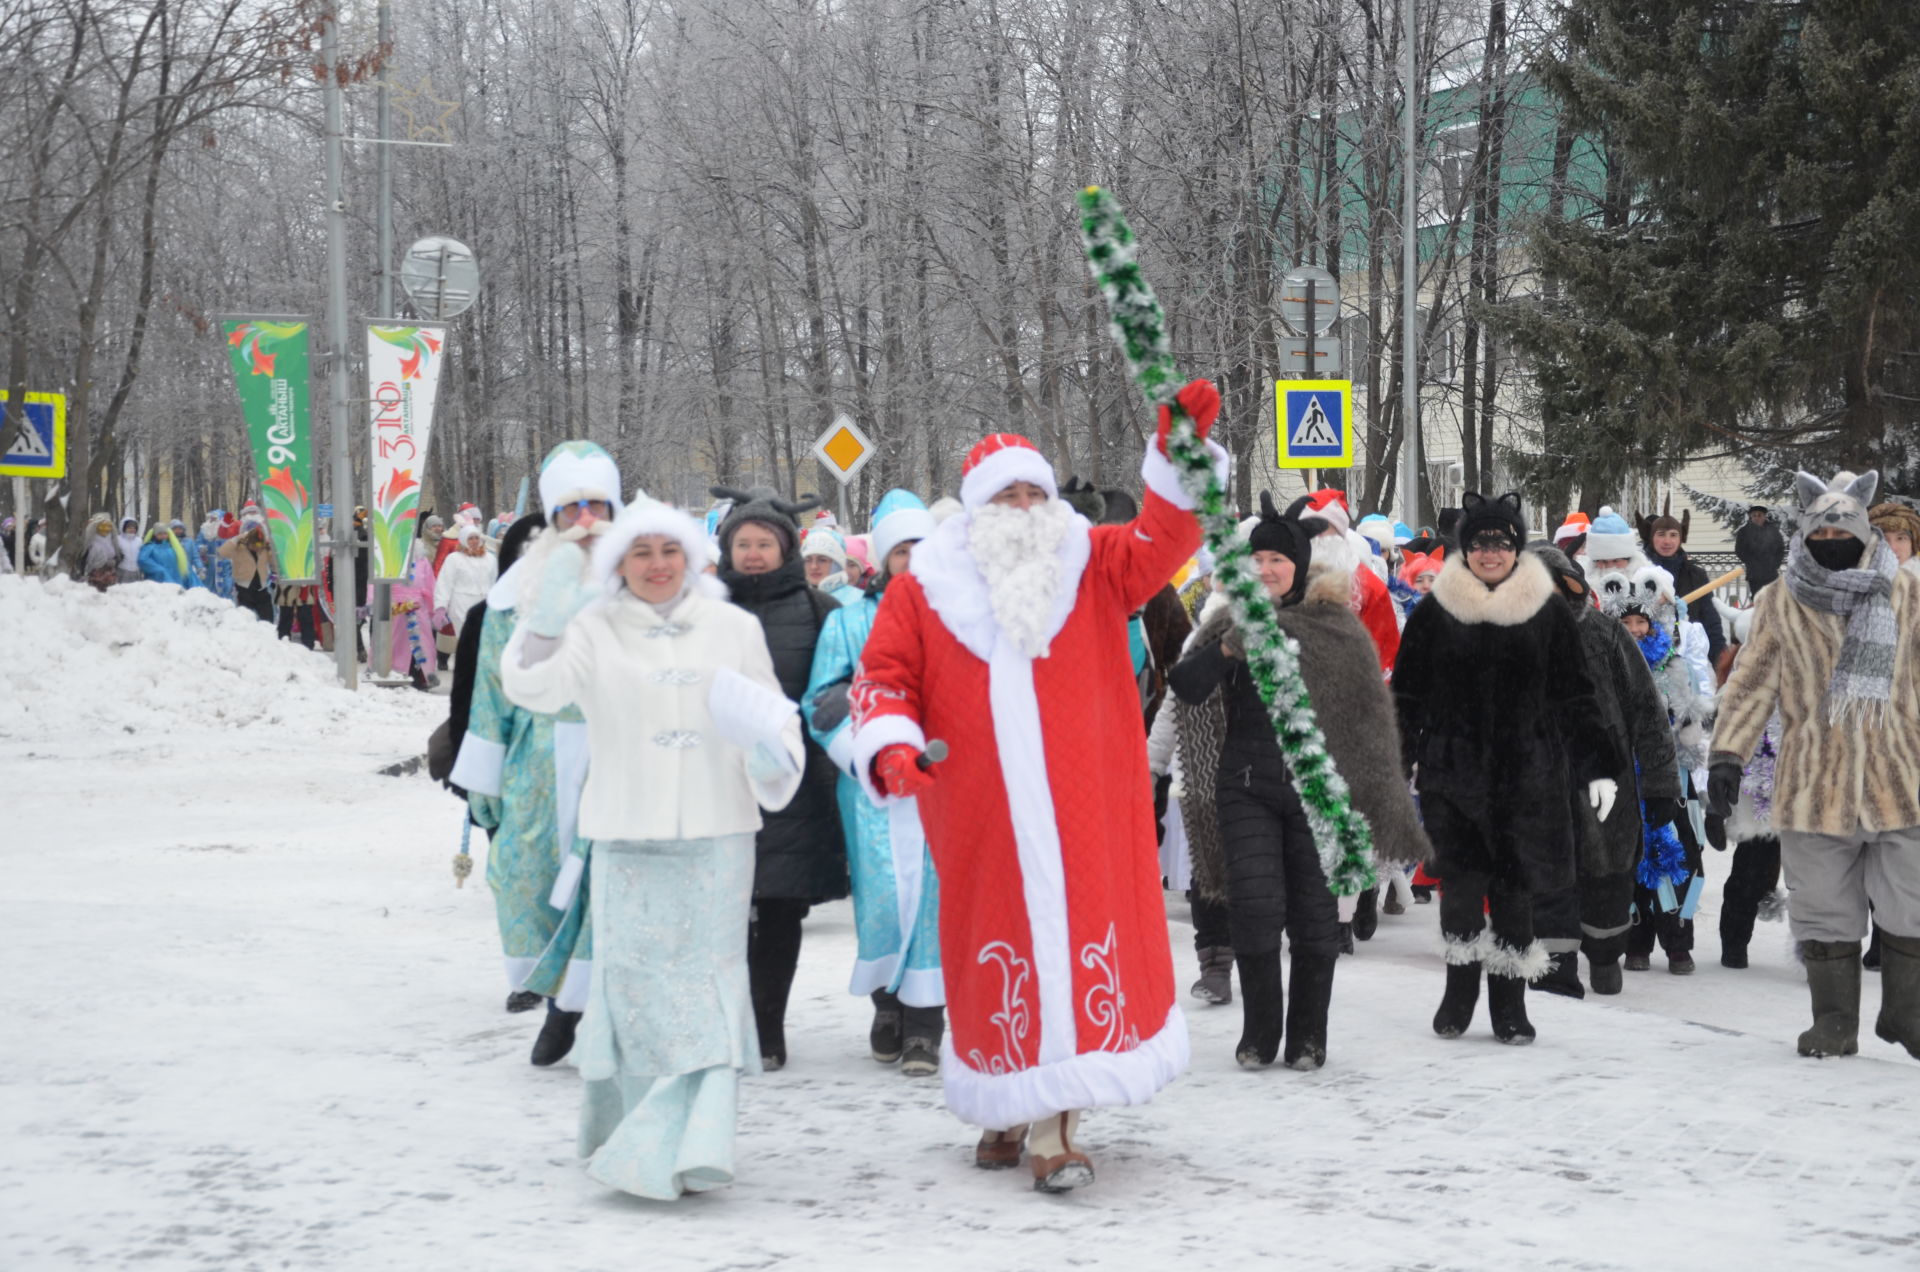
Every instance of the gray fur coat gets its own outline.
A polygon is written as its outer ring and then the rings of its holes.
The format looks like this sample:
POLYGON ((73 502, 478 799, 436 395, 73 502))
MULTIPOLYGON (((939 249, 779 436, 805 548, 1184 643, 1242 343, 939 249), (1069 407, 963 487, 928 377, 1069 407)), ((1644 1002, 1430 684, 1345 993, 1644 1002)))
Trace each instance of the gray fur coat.
MULTIPOLYGON (((1300 645, 1301 670, 1319 725, 1337 769, 1350 788, 1352 803, 1370 822, 1377 861, 1394 867, 1428 860, 1432 848, 1422 828, 1402 769, 1401 746, 1394 707, 1381 676, 1373 641, 1348 604, 1352 585, 1339 570, 1314 569, 1301 603, 1278 611, 1279 626, 1300 645)), ((1197 649, 1220 639, 1233 621, 1223 606, 1204 621, 1188 646, 1197 649)), ((1218 896, 1225 882, 1217 875, 1203 881, 1210 868, 1195 851, 1195 885, 1204 895, 1218 896)), ((1189 789, 1205 780, 1194 771, 1188 778, 1189 789)))

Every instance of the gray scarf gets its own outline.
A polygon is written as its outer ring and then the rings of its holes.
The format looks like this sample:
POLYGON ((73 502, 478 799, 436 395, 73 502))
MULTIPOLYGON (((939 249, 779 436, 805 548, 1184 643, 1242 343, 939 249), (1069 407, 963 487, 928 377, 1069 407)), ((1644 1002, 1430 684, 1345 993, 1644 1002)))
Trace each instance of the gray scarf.
POLYGON ((1829 723, 1839 723, 1855 705, 1863 708, 1870 720, 1885 713, 1891 697, 1897 631, 1891 595, 1899 564, 1884 540, 1876 537, 1868 564, 1843 571, 1829 571, 1817 563, 1802 542, 1796 544, 1784 578, 1793 596, 1808 607, 1846 618, 1844 641, 1827 692, 1826 711, 1829 723))

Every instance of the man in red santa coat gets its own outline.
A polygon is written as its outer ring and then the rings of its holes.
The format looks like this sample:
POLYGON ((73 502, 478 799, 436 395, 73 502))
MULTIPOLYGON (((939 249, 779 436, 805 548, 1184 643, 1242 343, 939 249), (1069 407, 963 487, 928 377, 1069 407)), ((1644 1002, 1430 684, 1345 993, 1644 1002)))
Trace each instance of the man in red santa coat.
MULTIPOLYGON (((1073 1142, 1079 1110, 1144 1102, 1186 1067, 1189 1052, 1185 1021, 1176 1003, 1138 695, 1128 648, 1127 622, 1198 548, 1202 536, 1164 448, 1169 419, 1163 407, 1159 433, 1142 466, 1146 491, 1140 516, 1127 524, 1093 527, 1058 497, 1053 468, 1027 438, 989 435, 968 454, 960 490, 964 509, 913 550, 909 572, 888 586, 852 693, 856 763, 878 803, 915 796, 941 885, 940 936, 950 1024, 941 1071, 949 1108, 984 1131, 974 1159, 983 1168, 1016 1167, 1028 1129, 1036 1188, 1056 1192, 1092 1182, 1092 1166, 1073 1142), (928 738, 947 742, 949 759, 923 768, 928 738)), ((1211 383, 1194 381, 1178 397, 1204 439, 1221 402, 1211 383)), ((1207 443, 1224 482, 1227 453, 1207 443)))

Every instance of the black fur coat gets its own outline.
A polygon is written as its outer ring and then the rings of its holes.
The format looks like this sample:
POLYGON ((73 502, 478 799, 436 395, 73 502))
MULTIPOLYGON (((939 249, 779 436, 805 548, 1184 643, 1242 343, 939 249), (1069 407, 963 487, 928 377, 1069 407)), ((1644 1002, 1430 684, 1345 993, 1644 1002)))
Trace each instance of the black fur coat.
MULTIPOLYGON (((1422 817, 1435 852, 1430 866, 1436 874, 1486 874, 1518 882, 1534 891, 1557 891, 1576 881, 1571 800, 1594 779, 1615 777, 1621 763, 1602 720, 1574 615, 1561 599, 1545 565, 1535 555, 1522 552, 1512 574, 1496 588, 1488 589, 1457 556, 1448 558, 1430 595, 1409 615, 1392 683, 1406 761, 1417 768, 1422 817)), ((1631 788, 1621 788, 1617 798, 1633 799, 1631 788)))

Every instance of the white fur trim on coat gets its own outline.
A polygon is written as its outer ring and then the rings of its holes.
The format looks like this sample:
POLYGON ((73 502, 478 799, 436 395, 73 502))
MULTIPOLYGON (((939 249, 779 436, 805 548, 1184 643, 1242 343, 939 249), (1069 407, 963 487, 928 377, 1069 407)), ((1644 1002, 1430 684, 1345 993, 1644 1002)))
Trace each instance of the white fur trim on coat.
POLYGON ((1518 626, 1530 620, 1547 602, 1556 598, 1554 580, 1536 553, 1521 552, 1510 576, 1491 591, 1468 567, 1463 555, 1450 556, 1444 563, 1430 594, 1449 614, 1464 624, 1484 623, 1499 626, 1518 626))
POLYGON ((963 476, 960 494, 962 504, 968 511, 982 506, 1015 481, 1026 481, 1042 488, 1050 498, 1057 497, 1057 487, 1053 467, 1041 452, 1029 446, 1005 446, 985 457, 963 476))
POLYGON ((471 792, 494 797, 500 796, 506 753, 505 745, 482 737, 470 731, 464 736, 454 767, 449 776, 451 782, 471 792))
MULTIPOLYGON (((1191 511, 1196 505, 1186 495, 1179 482, 1178 471, 1169 458, 1161 453, 1156 443, 1150 443, 1143 459, 1141 474, 1146 488, 1182 511, 1191 511)), ((1228 451, 1209 439, 1205 445, 1212 460, 1215 475, 1224 487, 1230 474, 1231 458, 1228 451)))
POLYGON ((926 745, 924 732, 918 723, 903 715, 883 715, 874 718, 853 732, 851 751, 852 775, 856 777, 868 798, 878 806, 884 807, 896 801, 894 797, 872 781, 872 764, 880 751, 891 745, 904 744, 923 752, 926 745))
POLYGON ((1537 939, 1523 949, 1516 949, 1496 939, 1488 939, 1481 960, 1488 975, 1519 977, 1531 983, 1543 978, 1551 968, 1551 959, 1543 943, 1537 939))
POLYGON ((1489 933, 1484 930, 1472 937, 1465 939, 1443 933, 1442 953, 1446 963, 1457 966, 1474 965, 1482 961, 1485 949, 1490 941, 1489 933))
POLYGON ((1132 1050, 1123 1052, 1093 1051, 995 1076, 970 1067, 954 1051, 951 1030, 943 1041, 942 1080, 949 1109, 964 1122, 987 1129, 1002 1130, 1066 1111, 1144 1103, 1189 1066, 1190 1045, 1185 1017, 1176 1004, 1169 1012, 1161 1029, 1132 1050))

